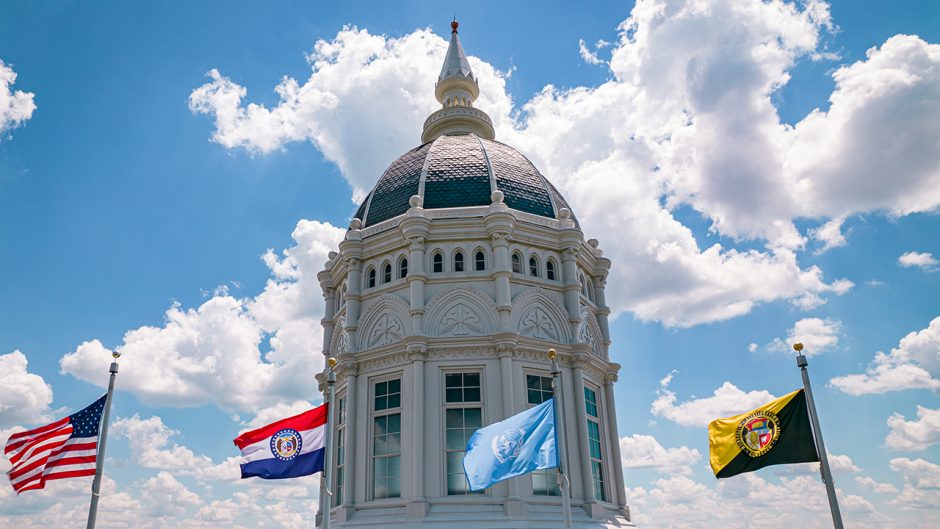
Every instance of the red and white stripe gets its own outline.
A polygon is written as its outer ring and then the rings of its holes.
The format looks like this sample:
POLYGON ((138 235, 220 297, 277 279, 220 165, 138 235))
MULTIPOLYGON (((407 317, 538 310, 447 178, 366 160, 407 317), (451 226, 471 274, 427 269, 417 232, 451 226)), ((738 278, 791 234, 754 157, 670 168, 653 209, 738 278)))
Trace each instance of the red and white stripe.
POLYGON ((7 474, 16 493, 25 491, 44 488, 46 481, 74 477, 95 475, 96 466, 97 437, 71 438, 73 429, 68 417, 48 425, 12 435, 5 446, 4 452, 13 466, 7 474))

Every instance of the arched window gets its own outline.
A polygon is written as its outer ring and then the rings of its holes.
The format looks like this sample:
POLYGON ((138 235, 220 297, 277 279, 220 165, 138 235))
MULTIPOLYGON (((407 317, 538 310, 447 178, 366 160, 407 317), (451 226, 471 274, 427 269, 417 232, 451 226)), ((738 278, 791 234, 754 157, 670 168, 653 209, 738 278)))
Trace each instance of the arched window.
POLYGON ((512 272, 517 273, 522 273, 521 255, 515 252, 512 256, 512 272))
POLYGON ((391 281, 392 277, 392 268, 390 263, 385 263, 383 270, 383 283, 387 283, 391 281))
POLYGON ((367 273, 367 279, 368 277, 367 284, 368 288, 373 288, 376 284, 376 270, 370 266, 367 273))
POLYGON ((539 277, 539 270, 538 261, 535 256, 531 256, 529 260, 529 274, 534 277, 539 277))
POLYGON ((586 297, 588 297, 588 293, 586 281, 584 276, 583 275, 579 275, 579 277, 581 285, 582 294, 586 297))
POLYGON ((483 251, 477 251, 475 254, 475 271, 485 271, 486 267, 485 255, 483 251))
POLYGON ((457 251, 454 256, 454 272, 464 272, 464 256, 461 251, 457 251))
POLYGON ((439 252, 434 254, 432 259, 433 263, 433 273, 439 273, 443 272, 443 255, 439 252))
POLYGON ((588 298, 591 302, 594 302, 594 289, 593 282, 591 279, 587 279, 586 282, 586 290, 587 290, 586 294, 588 298))
POLYGON ((399 278, 406 278, 408 274, 408 260, 403 258, 399 263, 399 278))
POLYGON ((555 262, 553 259, 549 259, 546 264, 546 276, 548 280, 556 280, 555 262))

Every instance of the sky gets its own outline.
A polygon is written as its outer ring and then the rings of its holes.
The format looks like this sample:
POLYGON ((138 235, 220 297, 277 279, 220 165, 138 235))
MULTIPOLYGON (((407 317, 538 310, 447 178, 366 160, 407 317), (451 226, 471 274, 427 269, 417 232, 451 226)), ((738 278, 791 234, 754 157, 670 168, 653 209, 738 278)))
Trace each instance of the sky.
MULTIPOLYGON (((465 2, 456 7, 462 42, 481 85, 480 107, 493 118, 497 139, 521 150, 566 196, 586 232, 613 262, 606 295, 613 314, 611 357, 623 366, 615 389, 625 484, 635 522, 649 528, 745 527, 755 518, 769 528, 830 526, 825 496, 815 465, 778 466, 718 481, 708 467, 707 422, 737 414, 801 387, 790 343, 804 342, 819 413, 847 526, 940 527, 940 141, 940 4, 930 1, 651 0, 632 2, 465 2)), ((322 299, 316 274, 341 239, 356 205, 390 162, 419 143, 422 122, 438 105, 432 95, 455 8, 436 2, 317 4, 306 2, 1 2, 0 30, 0 439, 86 407, 106 388, 110 349, 122 351, 98 527, 309 527, 316 508, 317 477, 280 482, 240 481, 232 441, 238 432, 305 409, 321 400, 312 375, 320 369, 322 299)), ((19 496, 0 485, 0 528, 78 525, 87 511, 89 481, 74 478, 19 496)))

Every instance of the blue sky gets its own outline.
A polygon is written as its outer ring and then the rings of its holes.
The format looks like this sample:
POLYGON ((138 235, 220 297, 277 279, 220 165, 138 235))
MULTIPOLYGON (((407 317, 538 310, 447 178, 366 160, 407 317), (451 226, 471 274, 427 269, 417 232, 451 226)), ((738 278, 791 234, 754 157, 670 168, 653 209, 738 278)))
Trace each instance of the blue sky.
MULTIPOLYGON (((935 2, 767 2, 680 2, 598 3, 574 10, 569 3, 478 3, 460 7, 461 39, 484 90, 478 105, 495 118, 497 138, 521 149, 565 193, 587 231, 614 262, 607 300, 618 316, 612 325, 614 360, 624 365, 616 396, 626 482, 637 518, 647 527, 699 527, 736 509, 766 509, 761 496, 820 486, 812 470, 774 468, 719 484, 708 474, 704 416, 738 411, 799 386, 799 372, 785 346, 791 334, 816 347, 810 363, 829 451, 841 457, 835 471, 853 525, 937 525, 940 499, 930 477, 940 471, 940 302, 940 154, 940 9, 935 2)), ((234 483, 226 477, 237 431, 318 400, 315 387, 283 372, 320 366, 299 344, 319 343, 318 333, 302 330, 322 312, 315 275, 362 195, 397 154, 417 145, 422 119, 435 108, 432 92, 454 9, 432 2, 338 5, 164 2, 148 4, 46 2, 38 6, 3 1, 0 6, 0 332, 0 432, 34 425, 92 402, 108 366, 100 347, 126 351, 113 417, 122 422, 109 449, 109 494, 101 524, 186 522, 195 527, 222 523, 246 492, 274 485, 234 483), (179 373, 234 351, 266 373, 240 398, 221 396, 234 382, 219 376, 208 391, 179 373), (207 470, 200 473, 161 463, 166 452, 207 470), (279 85, 298 89, 285 99, 273 91, 279 85), (174 509, 159 505, 161 497, 176 498, 174 509), (147 381, 147 368, 166 377, 147 381)), ((85 508, 85 485, 62 483, 18 499, 0 487, 0 527, 46 522, 85 508)), ((293 527, 312 507, 304 497, 314 482, 303 480, 236 514, 248 527, 293 527)), ((813 502, 802 514, 782 513, 778 523, 826 527, 825 505, 813 502)))

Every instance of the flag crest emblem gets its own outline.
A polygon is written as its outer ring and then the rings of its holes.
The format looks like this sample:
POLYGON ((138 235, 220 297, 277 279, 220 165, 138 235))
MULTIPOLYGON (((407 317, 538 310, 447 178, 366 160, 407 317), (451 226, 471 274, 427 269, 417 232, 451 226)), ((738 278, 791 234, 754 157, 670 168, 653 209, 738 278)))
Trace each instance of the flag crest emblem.
POLYGON ((501 463, 518 456, 522 448, 525 435, 525 431, 521 429, 510 429, 493 437, 491 444, 492 451, 497 460, 501 463))
POLYGON ((741 420, 736 430, 735 439, 739 448, 753 458, 762 456, 770 450, 780 435, 780 421, 776 414, 770 411, 764 410, 750 414, 741 420))
POLYGON ((284 461, 288 461, 294 458, 299 454, 303 444, 303 439, 299 432, 293 429, 288 428, 279 431, 272 436, 271 441, 271 450, 273 455, 278 459, 284 461))

